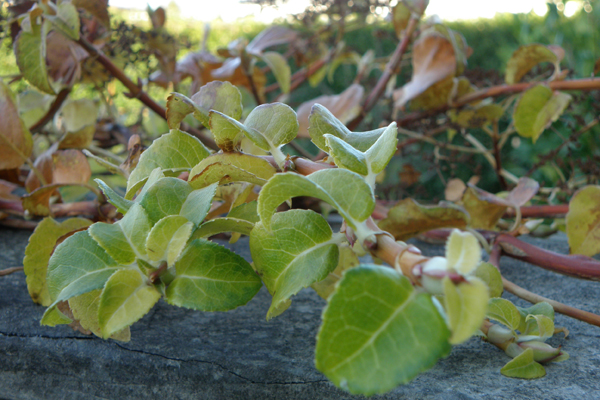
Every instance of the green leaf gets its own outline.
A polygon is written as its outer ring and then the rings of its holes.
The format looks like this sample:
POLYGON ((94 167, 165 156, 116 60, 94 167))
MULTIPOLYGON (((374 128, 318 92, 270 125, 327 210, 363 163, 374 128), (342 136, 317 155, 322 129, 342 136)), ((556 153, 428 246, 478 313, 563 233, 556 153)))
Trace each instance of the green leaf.
POLYGON ((411 198, 407 198, 399 202, 390 209, 387 217, 380 221, 378 225, 381 229, 390 233, 394 236, 396 240, 407 240, 415 236, 433 229, 448 228, 465 228, 469 220, 469 217, 465 210, 450 203, 442 202, 436 206, 423 206, 411 198))
POLYGON ((514 84, 520 81, 525 74, 538 64, 542 62, 550 62, 554 64, 556 69, 560 61, 555 53, 549 47, 539 44, 521 45, 512 55, 506 65, 505 80, 507 84, 514 84))
POLYGON ((504 291, 503 287, 502 278, 500 271, 495 266, 488 262, 481 262, 475 271, 473 275, 480 279, 485 283, 489 290, 489 294, 490 298, 500 297, 504 291))
POLYGON ((19 117, 17 104, 17 100, 8 86, 0 78, 0 119, 2 122, 2 128, 0 131, 0 170, 18 168, 26 161, 25 158, 31 155, 33 147, 33 141, 30 131, 19 117))
POLYGON ((100 301, 98 311, 99 322, 103 338, 106 339, 117 332, 129 326, 137 321, 149 311, 161 297, 160 293, 155 287, 148 284, 146 277, 141 274, 139 270, 124 269, 115 273, 108 279, 100 297, 100 301))
POLYGON ((261 57, 263 60, 269 67, 273 73, 277 82, 278 82, 282 93, 289 93, 290 89, 291 79, 291 70, 285 58, 280 54, 276 52, 266 52, 261 54, 261 57))
POLYGON ((272 153, 280 147, 292 141, 297 136, 299 125, 295 111, 287 105, 282 103, 272 103, 258 106, 249 114, 244 123, 246 136, 257 146, 272 153))
POLYGON ((513 117, 516 131, 521 137, 531 138, 534 144, 544 130, 559 118, 569 103, 572 97, 568 94, 552 90, 547 86, 540 84, 524 92, 516 105, 513 117))
POLYGON ((197 227, 202 223, 209 211, 219 183, 215 183, 204 188, 192 191, 188 196, 182 206, 179 214, 191 222, 197 227))
POLYGON ((218 153, 210 156, 203 160, 190 171, 189 178, 190 185, 194 188, 201 188, 217 182, 224 184, 237 181, 247 182, 259 185, 263 185, 276 173, 276 169, 267 161, 262 158, 246 154, 238 153, 218 153))
POLYGON ((145 182, 153 170, 159 167, 165 173, 169 173, 177 175, 183 170, 189 170, 210 154, 210 151, 196 138, 179 130, 173 129, 169 133, 162 136, 153 142, 151 146, 141 154, 138 164, 129 177, 127 184, 126 199, 131 199, 135 193, 145 182))
POLYGON ((52 302, 47 286, 46 280, 49 261, 57 241, 63 236, 69 233, 86 227, 90 225, 91 221, 81 218, 70 218, 60 223, 49 217, 47 217, 40 222, 29 239, 29 242, 25 250, 25 256, 23 262, 28 291, 33 301, 45 306, 49 306, 52 302))
POLYGON ((14 46, 14 52, 16 57, 16 61, 20 71, 28 82, 44 93, 55 94, 54 90, 50 84, 46 64, 46 38, 49 28, 48 22, 37 26, 32 20, 31 25, 31 31, 21 30, 15 39, 14 46))
POLYGON ((369 395, 388 391, 400 384, 406 383, 422 372, 433 366, 437 360, 450 352, 451 347, 448 341, 450 333, 444 320, 437 310, 430 295, 414 289, 409 280, 390 268, 371 265, 363 265, 346 271, 323 313, 323 322, 317 337, 316 354, 316 367, 335 384, 355 394, 369 395))
POLYGON ((571 199, 569 206, 569 210, 566 216, 566 230, 571 254, 580 254, 588 256, 592 256, 600 252, 600 212, 600 186, 586 186, 575 193, 571 199))
POLYGON ((503 324, 513 331, 515 331, 520 328, 521 316, 516 306, 508 300, 500 298, 493 298, 489 300, 487 317, 503 324))
POLYGON ((194 115, 205 127, 210 129, 209 122, 209 111, 214 110, 222 113, 236 120, 240 119, 242 115, 242 97, 240 92, 235 86, 228 82, 212 81, 202 87, 199 92, 192 96, 192 101, 196 104, 196 109, 194 115))
POLYGON ((534 353, 532 349, 528 349, 509 362, 501 369, 501 373, 505 376, 510 377, 528 379, 534 379, 542 377, 546 374, 544 367, 540 364, 534 361, 534 353))
POLYGON ((554 309, 549 303, 545 302, 540 302, 527 308, 517 307, 521 315, 522 319, 522 324, 518 330, 525 331, 525 327, 524 323, 528 315, 543 315, 547 317, 553 321, 555 314, 554 309))
POLYGON ((69 2, 64 1, 56 6, 56 15, 45 14, 45 18, 52 22, 54 27, 71 39, 77 41, 79 38, 80 25, 79 14, 74 5, 69 2))
POLYGON ((519 341, 539 340, 544 341, 549 338, 553 336, 554 332, 554 324, 553 320, 548 317, 544 315, 528 315, 525 320, 526 328, 524 332, 522 332, 523 335, 519 336, 519 341))
POLYGON ((338 167, 350 170, 363 176, 367 176, 369 173, 369 167, 364 153, 356 149, 341 139, 335 136, 328 134, 324 134, 326 144, 328 148, 328 152, 332 157, 335 163, 338 167))
POLYGON ((271 219, 277 207, 286 200, 299 196, 308 196, 318 198, 333 206, 344 218, 349 225, 354 229, 371 215, 375 206, 373 191, 360 175, 343 169, 325 169, 313 173, 305 177, 295 173, 287 173, 277 174, 265 184, 258 197, 258 211, 265 228, 270 229, 271 219))
POLYGON ((196 107, 193 101, 184 95, 177 93, 171 93, 167 98, 166 110, 167 124, 170 129, 179 129, 181 123, 185 118, 188 115, 196 110, 196 107))
POLYGON ((149 259, 153 261, 167 261, 168 266, 172 266, 185 246, 191 234, 194 224, 190 222, 184 217, 175 215, 165 217, 156 223, 150 232, 147 239, 146 248, 149 259))
POLYGON ((445 254, 449 268, 454 269, 462 275, 467 275, 474 271, 481 260, 481 247, 476 237, 469 232, 462 232, 456 229, 454 229, 447 240, 445 254))
POLYGON ((209 113, 209 121, 210 129, 217 145, 220 148, 225 152, 232 152, 239 148, 240 143, 244 135, 245 128, 243 124, 232 118, 224 114, 217 111, 211 110, 209 113))
POLYGON ((229 218, 234 218, 243 220, 248 221, 254 223, 259 222, 260 218, 258 215, 257 208, 258 204, 257 201, 250 201, 252 202, 245 203, 231 209, 227 216, 229 218))
MULTIPOLYGON (((86 329, 101 337, 102 335, 98 314, 98 310, 100 301, 100 297, 102 290, 98 289, 72 298, 68 301, 71 310, 75 319, 78 321, 82 328, 86 329)), ((128 327, 116 333, 109 338, 116 340, 126 342, 130 341, 130 331, 128 327)))
POLYGON ((149 188, 139 202, 147 212, 150 222, 153 225, 161 219, 169 215, 179 215, 186 200, 193 190, 187 182, 173 177, 166 177, 159 180, 149 188))
POLYGON ((138 204, 134 204, 121 220, 115 223, 120 227, 131 246, 135 250, 137 255, 142 256, 146 255, 146 239, 149 233, 151 226, 151 222, 148 214, 142 206, 138 204))
POLYGON ((177 276, 167 288, 166 299, 169 304, 204 311, 226 311, 245 304, 256 294, 262 285, 260 279, 249 264, 241 257, 219 245, 205 240, 197 239, 189 243, 189 244, 175 265, 177 276))
POLYGON ((312 140, 315 145, 325 152, 329 152, 325 137, 326 134, 330 134, 341 139, 359 151, 366 152, 389 127, 385 128, 381 128, 366 132, 352 132, 328 110, 320 104, 314 104, 309 117, 309 126, 308 131, 312 140))
POLYGON ((192 239, 203 238, 209 237, 220 233, 231 232, 235 232, 246 235, 250 235, 250 233, 254 227, 255 223, 244 220, 235 218, 226 217, 224 218, 216 218, 206 222, 193 232, 192 239))
POLYGON ((489 297, 488 289, 484 282, 477 278, 471 277, 467 282, 463 282, 456 285, 447 277, 443 281, 445 306, 452 335, 448 342, 455 345, 465 341, 478 331, 486 315, 489 297))
POLYGON ((86 127, 91 125, 95 126, 99 112, 99 108, 96 102, 90 99, 84 98, 85 99, 72 100, 68 102, 61 108, 60 113, 64 130, 68 132, 76 132, 86 127))
POLYGON ((324 279, 318 282, 313 283, 311 286, 319 296, 326 300, 329 298, 331 294, 335 292, 336 285, 342 277, 345 271, 351 268, 357 267, 360 263, 359 258, 349 245, 340 245, 338 247, 339 251, 338 264, 333 272, 332 272, 324 279))
POLYGON ((267 321, 276 315, 276 310, 292 296, 314 283, 324 279, 337 266, 339 254, 336 237, 332 237, 332 232, 327 222, 321 215, 309 210, 292 210, 275 214, 271 222, 271 230, 267 229, 259 222, 252 231, 250 237, 250 246, 254 267, 262 278, 265 285, 273 297, 267 316, 267 321))
POLYGON ((126 214, 129 209, 134 203, 133 201, 127 200, 122 197, 118 194, 104 182, 100 179, 94 179, 107 199, 108 202, 116 207, 118 211, 122 213, 122 214, 126 214))
POLYGON ((112 224, 108 223, 99 222, 92 225, 88 230, 90 235, 95 241, 99 243, 101 247, 105 249, 108 254, 120 264, 124 265, 128 265, 134 262, 136 258, 136 253, 122 229, 120 223, 112 224))
POLYGON ((89 234, 89 232, 85 231, 74 234, 57 247, 49 262, 47 280, 49 293, 53 303, 46 311, 41 322, 44 326, 54 320, 56 304, 71 298, 103 287, 110 276, 118 270, 119 266, 89 234))
POLYGON ((396 150, 397 138, 397 130, 396 123, 391 123, 378 138, 375 143, 364 152, 356 149, 342 139, 330 134, 324 134, 329 153, 338 167, 348 169, 361 175, 366 176, 367 181, 374 187, 376 175, 384 170, 396 150))

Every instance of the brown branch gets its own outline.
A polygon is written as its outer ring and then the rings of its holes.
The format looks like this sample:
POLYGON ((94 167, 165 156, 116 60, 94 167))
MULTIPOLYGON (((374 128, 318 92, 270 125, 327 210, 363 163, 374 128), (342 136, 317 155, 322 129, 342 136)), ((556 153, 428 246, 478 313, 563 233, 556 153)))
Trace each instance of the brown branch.
MULTIPOLYGON (((81 46, 102 65, 129 90, 129 97, 138 99, 140 101, 154 112, 166 120, 166 110, 152 99, 141 87, 126 76, 123 70, 118 67, 101 51, 82 37, 76 42, 81 46)), ((216 144, 210 139, 205 137, 200 130, 184 124, 182 124, 182 129, 194 135, 208 147, 214 150, 218 150, 216 144)))
POLYGON ((5 276, 16 272, 23 271, 24 269, 24 267, 10 267, 12 268, 8 268, 0 270, 0 276, 5 276))
POLYGON ((553 90, 580 91, 600 90, 600 78, 587 78, 582 79, 563 81, 541 82, 527 82, 510 85, 501 85, 480 90, 461 97, 449 105, 445 105, 432 110, 410 113, 405 115, 396 121, 399 126, 403 126, 416 121, 443 113, 450 109, 459 108, 476 101, 484 99, 520 93, 536 85, 543 83, 553 90))
POLYGON ((353 130, 358 126, 375 105, 383 93, 392 75, 396 74, 399 65, 407 48, 411 41, 412 37, 420 18, 411 17, 408 25, 404 33, 404 37, 397 47, 387 64, 373 91, 369 95, 366 100, 359 115, 347 125, 348 129, 353 130))
POLYGON ((44 116, 37 121, 30 129, 30 133, 35 133, 41 131, 44 126, 53 119, 54 115, 58 112, 64 102, 67 98, 71 91, 71 88, 64 88, 59 92, 51 105, 49 109, 44 116))

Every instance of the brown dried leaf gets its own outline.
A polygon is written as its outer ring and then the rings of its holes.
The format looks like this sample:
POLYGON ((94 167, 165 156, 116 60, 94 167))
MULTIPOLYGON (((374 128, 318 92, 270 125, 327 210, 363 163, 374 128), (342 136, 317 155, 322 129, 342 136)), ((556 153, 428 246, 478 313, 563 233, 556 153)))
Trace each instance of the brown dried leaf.
POLYGON ((360 111, 360 105, 364 92, 364 88, 358 84, 353 84, 340 94, 331 96, 323 95, 300 105, 297 111, 297 116, 299 124, 299 128, 298 137, 310 138, 308 131, 309 123, 309 118, 311 111, 313 105, 318 103, 326 108, 338 119, 343 123, 347 123, 358 115, 360 111))
POLYGON ((509 193, 506 199, 507 201, 517 207, 521 207, 534 197, 537 193, 539 189, 539 183, 531 178, 523 177, 519 179, 516 187, 509 193))
POLYGON ((81 62, 88 57, 88 53, 80 46, 57 31, 52 31, 47 35, 46 42, 46 49, 47 47, 46 59, 48 71, 48 75, 54 82, 61 82, 67 86, 71 86, 81 78, 81 62))
POLYGON ((436 206, 424 206, 410 198, 401 201, 389 210, 388 215, 385 219, 381 220, 378 225, 381 229, 390 233, 398 240, 407 240, 415 236, 433 229, 448 228, 462 228, 466 227, 469 220, 469 215, 461 207, 451 204, 443 202, 436 206))
POLYGON ((110 27, 110 19, 108 11, 108 0, 72 0, 71 2, 75 7, 80 8, 85 10, 93 16, 106 27, 110 27))
POLYGON ((19 188, 19 186, 11 182, 10 182, 0 179, 0 199, 3 200, 13 201, 21 199, 20 198, 20 197, 16 195, 12 194, 12 192, 18 188, 19 188))
POLYGON ((449 180, 446 186, 445 191, 445 198, 447 201, 456 202, 462 198, 465 191, 467 187, 461 179, 455 178, 450 180, 449 180))
POLYGON ((469 226, 475 229, 485 229, 492 230, 507 208, 511 207, 511 203, 490 193, 471 185, 470 184, 462 199, 462 204, 471 217, 469 226))
POLYGON ((32 151, 33 145, 31 134, 23 122, 19 117, 16 98, 7 85, 0 79, 0 123, 2 128, 0 130, 0 169, 10 169, 20 167, 25 161, 24 157, 29 157, 32 151))
POLYGON ((415 170, 413 166, 409 164, 404 164, 401 171, 399 173, 400 181, 403 186, 408 187, 418 182, 421 175, 420 171, 415 170))
POLYGON ((299 36, 296 32, 290 29, 280 26, 273 26, 264 30, 255 37, 246 47, 247 52, 254 55, 259 55, 267 48, 281 44, 289 43, 295 40, 299 36))
POLYGON ((428 30, 423 33, 415 43, 413 49, 413 56, 412 60, 413 70, 412 78, 410 82, 399 89, 394 94, 396 108, 401 108, 409 101, 425 91, 427 88, 449 76, 455 75, 456 71, 456 60, 455 51, 451 41, 447 39, 444 35, 434 30, 428 30))
MULTIPOLYGON (((87 183, 91 177, 91 170, 86 157, 81 151, 73 149, 63 150, 56 150, 57 146, 55 145, 38 157, 34 165, 42 174, 48 185, 53 184, 72 184, 87 183)), ((31 171, 26 181, 26 188, 29 193, 42 186, 37 176, 31 171)))

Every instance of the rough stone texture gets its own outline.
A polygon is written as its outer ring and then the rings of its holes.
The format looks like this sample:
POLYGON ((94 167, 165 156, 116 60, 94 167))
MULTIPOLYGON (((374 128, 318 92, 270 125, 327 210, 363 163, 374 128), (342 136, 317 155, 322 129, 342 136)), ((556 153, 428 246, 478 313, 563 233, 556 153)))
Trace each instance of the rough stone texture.
MULTIPOLYGON (((264 321, 271 298, 264 289, 246 306, 227 313, 203 313, 172 307, 161 301, 146 317, 132 326, 132 342, 121 343, 78 334, 65 326, 54 328, 39 326, 43 308, 32 303, 27 294, 24 274, 18 273, 0 279, 0 399, 126 399, 133 398, 156 399, 347 399, 356 398, 336 388, 314 367, 313 356, 316 335, 324 302, 312 290, 305 290, 295 297, 289 311, 269 322, 264 321)), ((569 361, 547 366, 547 375, 542 379, 531 381, 511 379, 502 376, 499 371, 509 358, 496 348, 475 338, 453 349, 451 355, 409 384, 376 399, 581 399, 600 398, 600 329, 559 315, 555 318, 557 325, 568 327, 571 333, 567 340, 553 338, 550 344, 563 346, 572 355, 569 361)), ((600 313, 598 297, 600 283, 575 280, 503 257, 502 268, 505 276, 526 288, 591 312, 600 313)), ((29 232, 0 229, 0 269, 21 264, 29 232)), ((531 241, 562 253, 568 251, 564 238, 531 241)), ((418 246, 428 255, 440 254, 444 249, 418 242, 418 246)), ((248 258, 247 240, 240 240, 233 249, 248 258)), ((519 306, 528 304, 509 295, 519 306)))

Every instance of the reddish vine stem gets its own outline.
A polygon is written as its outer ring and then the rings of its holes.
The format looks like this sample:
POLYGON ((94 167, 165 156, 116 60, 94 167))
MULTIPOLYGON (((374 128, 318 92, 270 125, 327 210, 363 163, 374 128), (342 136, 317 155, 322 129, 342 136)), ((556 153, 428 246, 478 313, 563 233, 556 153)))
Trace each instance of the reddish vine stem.
POLYGON ((411 40, 420 18, 411 17, 407 27, 404 33, 404 37, 399 43, 387 64, 384 71, 373 90, 366 99, 361 111, 360 114, 347 125, 348 129, 353 130, 358 126, 375 105, 383 93, 390 79, 396 72, 411 40))
MULTIPOLYGON (((521 216, 524 218, 547 218, 559 216, 567 214, 569 210, 569 204, 562 204, 560 205, 547 205, 533 206, 521 207, 521 216)), ((505 212, 504 217, 508 218, 512 218, 516 217, 515 210, 511 208, 505 212)))
POLYGON ((59 92, 50 107, 46 114, 39 119, 30 129, 30 133, 35 133, 41 131, 46 124, 51 121, 54 116, 58 111, 61 107, 64 102, 67 98, 71 91, 71 88, 64 88, 59 92))
MULTIPOLYGON (((421 119, 431 117, 444 112, 448 110, 462 107, 473 102, 487 98, 520 93, 536 85, 540 84, 540 82, 526 82, 510 85, 500 85, 480 90, 461 97, 449 105, 445 105, 428 111, 409 113, 396 121, 399 126, 403 126, 421 119)), ((600 78, 586 78, 574 80, 545 82, 544 84, 553 90, 580 91, 600 90, 600 78)))
POLYGON ((510 257, 536 265, 545 269, 565 275, 583 279, 600 281, 600 262, 590 257, 579 255, 565 255, 547 250, 542 249, 530 244, 524 242, 512 236, 505 234, 499 234, 496 239, 497 243, 502 247, 504 253, 510 257))
MULTIPOLYGON (((76 42, 81 46, 102 65, 129 90, 131 98, 136 98, 149 108, 154 112, 166 120, 166 109, 161 106, 152 99, 139 85, 135 83, 101 51, 82 37, 76 42)), ((218 150, 217 146, 211 139, 207 138, 197 129, 182 123, 182 129, 194 135, 208 147, 214 150, 218 150)))
POLYGON ((5 276, 16 272, 23 271, 24 269, 24 267, 20 266, 22 267, 13 267, 0 270, 0 276, 5 276))

